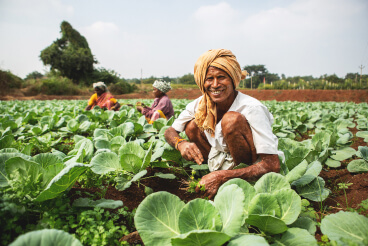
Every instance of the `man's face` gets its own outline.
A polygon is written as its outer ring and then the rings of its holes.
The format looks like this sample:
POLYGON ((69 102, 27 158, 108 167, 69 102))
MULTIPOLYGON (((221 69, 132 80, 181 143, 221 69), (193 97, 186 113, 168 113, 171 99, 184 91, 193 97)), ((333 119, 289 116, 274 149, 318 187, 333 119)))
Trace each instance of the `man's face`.
POLYGON ((235 97, 235 92, 232 81, 231 77, 224 71, 218 68, 214 67, 209 67, 206 76, 204 86, 206 91, 213 101, 213 102, 218 103, 225 103, 228 101, 232 103, 235 97))
POLYGON ((162 96, 163 94, 161 91, 154 87, 153 89, 153 93, 156 99, 157 98, 158 98, 162 96))

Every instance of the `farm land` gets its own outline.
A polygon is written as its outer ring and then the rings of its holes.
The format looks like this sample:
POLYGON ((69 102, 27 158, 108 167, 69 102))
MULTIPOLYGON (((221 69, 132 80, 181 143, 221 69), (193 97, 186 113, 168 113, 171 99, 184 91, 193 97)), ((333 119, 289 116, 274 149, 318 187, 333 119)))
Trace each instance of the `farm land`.
MULTIPOLYGON (((165 144, 162 132, 173 123, 162 119, 152 125, 148 124, 139 112, 126 104, 135 104, 138 100, 150 105, 153 98, 150 92, 135 94, 117 95, 118 100, 123 106, 119 112, 112 112, 96 109, 89 112, 83 111, 88 96, 71 97, 41 96, 26 98, 11 96, 0 98, 0 156, 1 214, 7 224, 2 226, 1 241, 4 245, 13 242, 18 236, 46 228, 64 231, 78 239, 84 245, 167 245, 201 245, 212 237, 217 239, 218 245, 240 245, 241 240, 260 240, 265 245, 279 244, 296 245, 302 240, 309 245, 367 245, 368 219, 368 95, 367 91, 313 90, 274 91, 246 90, 241 91, 263 101, 275 118, 273 131, 279 138, 279 149, 286 153, 280 174, 267 175, 255 183, 243 183, 238 180, 223 187, 211 204, 201 193, 192 192, 199 178, 209 172, 205 165, 199 166, 182 159, 176 150, 165 144), (199 220, 195 212, 198 207, 212 212, 205 216, 214 219, 215 226, 204 222, 195 230, 189 225, 174 225, 171 220, 183 221, 190 214, 199 220), (168 208, 184 208, 171 214, 159 212, 164 198, 168 208), (166 230, 156 226, 160 220, 172 234, 163 236, 157 230, 166 230), (230 203, 238 214, 231 217, 225 207, 230 203), (144 222, 151 210, 158 220, 144 222), (198 244, 190 243, 194 234, 198 239, 198 244), (230 197, 232 193, 239 194, 238 199, 230 197), (265 206, 264 210, 259 210, 260 204, 265 206), (359 230, 352 229, 355 222, 359 230), (335 228, 332 224, 342 225, 335 228)), ((177 116, 189 101, 201 95, 198 89, 175 89, 168 94, 172 99, 177 116)))

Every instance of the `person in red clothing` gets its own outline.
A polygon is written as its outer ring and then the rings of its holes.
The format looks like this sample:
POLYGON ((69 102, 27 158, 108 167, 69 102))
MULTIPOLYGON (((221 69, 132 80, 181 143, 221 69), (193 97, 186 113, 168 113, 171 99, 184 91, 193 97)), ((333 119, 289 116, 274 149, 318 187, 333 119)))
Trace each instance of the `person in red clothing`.
POLYGON ((88 105, 85 109, 86 110, 90 110, 94 108, 95 106, 99 106, 101 108, 106 108, 109 110, 113 110, 118 111, 120 107, 120 105, 114 97, 108 90, 107 87, 104 82, 96 82, 98 83, 93 83, 93 87, 95 92, 95 94, 93 94, 89 100, 88 105))
POLYGON ((155 97, 153 104, 149 107, 148 107, 143 104, 139 105, 140 103, 139 101, 138 103, 137 110, 143 114, 146 118, 147 121, 151 124, 156 120, 159 118, 164 118, 168 120, 169 119, 173 116, 174 116, 174 110, 171 101, 167 95, 165 94, 170 90, 171 90, 170 82, 167 82, 163 80, 156 80, 153 84, 153 93, 155 97))

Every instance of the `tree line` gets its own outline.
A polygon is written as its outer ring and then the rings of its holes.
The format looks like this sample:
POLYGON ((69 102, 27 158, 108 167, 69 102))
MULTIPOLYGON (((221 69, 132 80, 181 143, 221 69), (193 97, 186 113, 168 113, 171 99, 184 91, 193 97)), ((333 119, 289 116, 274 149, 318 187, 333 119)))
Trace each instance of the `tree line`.
MULTIPOLYGON (((194 76, 191 72, 180 77, 157 77, 125 79, 116 72, 105 68, 96 68, 95 66, 99 61, 94 57, 86 39, 66 21, 63 21, 60 26, 61 38, 56 39, 52 44, 41 51, 40 58, 44 65, 49 67, 50 71, 46 77, 57 76, 68 78, 74 85, 83 85, 88 86, 97 81, 103 81, 110 86, 113 91, 118 94, 129 93, 136 89, 136 84, 151 84, 157 79, 162 79, 169 81, 173 84, 182 84, 186 85, 195 84, 194 76)), ((300 76, 286 77, 284 73, 280 76, 276 73, 269 72, 265 65, 260 64, 258 65, 247 65, 242 68, 248 72, 247 78, 241 81, 239 86, 240 88, 257 89, 364 89, 368 88, 368 75, 360 75, 357 73, 349 73, 342 79, 335 74, 329 75, 326 74, 317 78, 310 76, 300 76)), ((45 78, 45 75, 35 71, 27 75, 24 80, 45 78)))

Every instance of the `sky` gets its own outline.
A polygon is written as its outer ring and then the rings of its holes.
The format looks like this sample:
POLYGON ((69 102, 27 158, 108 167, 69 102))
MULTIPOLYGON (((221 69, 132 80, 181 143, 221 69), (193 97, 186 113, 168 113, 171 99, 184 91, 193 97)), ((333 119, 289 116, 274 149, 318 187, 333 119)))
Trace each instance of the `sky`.
POLYGON ((240 0, 221 1, 213 0, 90 0, 0 0, 0 69, 9 71, 22 78, 34 71, 45 73, 50 70, 48 66, 44 66, 39 56, 42 50, 60 37, 60 23, 65 20, 87 39, 93 55, 99 62, 96 66, 116 71, 122 78, 173 77, 180 77, 193 71, 194 65, 199 56, 208 50, 222 48, 232 50, 241 66, 263 64, 272 73, 283 74, 287 76, 309 76, 319 77, 325 74, 343 77, 348 73, 360 73, 360 66, 363 66, 362 73, 368 75, 368 0, 264 0, 260 1, 240 0))

